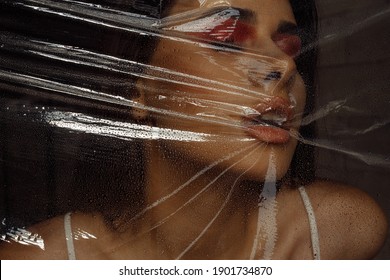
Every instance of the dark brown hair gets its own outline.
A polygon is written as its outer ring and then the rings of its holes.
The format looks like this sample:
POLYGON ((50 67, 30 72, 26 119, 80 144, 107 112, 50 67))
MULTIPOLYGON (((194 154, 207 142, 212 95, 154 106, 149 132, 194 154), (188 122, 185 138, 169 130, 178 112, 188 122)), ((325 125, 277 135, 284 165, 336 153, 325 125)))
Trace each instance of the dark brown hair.
MULTIPOLYGON (((301 36, 303 40, 303 49, 297 60, 297 67, 305 83, 307 94, 304 117, 313 112, 315 105, 315 100, 317 64, 317 49, 318 27, 318 22, 316 5, 314 0, 290 0, 291 5, 299 28, 301 31, 301 36)), ((291 174, 293 178, 297 180, 295 185, 304 185, 314 180, 315 174, 315 155, 313 146, 300 142, 298 143, 291 166, 291 174)), ((301 127, 299 132, 303 138, 309 141, 315 138, 315 123, 311 123, 301 127)))

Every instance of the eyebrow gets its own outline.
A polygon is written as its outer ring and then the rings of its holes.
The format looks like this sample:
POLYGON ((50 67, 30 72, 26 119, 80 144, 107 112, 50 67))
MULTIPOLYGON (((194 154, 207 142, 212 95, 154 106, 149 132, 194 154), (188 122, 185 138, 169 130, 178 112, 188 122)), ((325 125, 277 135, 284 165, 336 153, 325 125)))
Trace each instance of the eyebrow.
POLYGON ((257 21, 257 16, 254 11, 250 10, 251 9, 246 9, 235 7, 230 7, 229 9, 235 10, 239 12, 240 16, 240 19, 247 22, 252 23, 258 22, 257 21))
POLYGON ((281 21, 278 26, 277 31, 277 33, 282 34, 290 34, 295 35, 299 33, 299 29, 297 25, 295 23, 287 21, 281 21))
MULTIPOLYGON (((203 15, 197 18, 205 18, 214 14, 217 13, 230 10, 237 11, 239 14, 240 20, 244 21, 250 24, 255 24, 258 20, 257 15, 253 10, 249 9, 242 8, 231 6, 233 7, 215 8, 209 9, 204 12, 203 15)), ((282 20, 279 24, 277 29, 277 33, 282 34, 290 34, 295 35, 300 33, 299 27, 294 23, 290 21, 282 20)), ((183 20, 180 18, 184 15, 182 14, 177 18, 174 16, 168 17, 164 20, 162 22, 161 26, 164 27, 164 25, 169 25, 168 21, 173 20, 170 24, 174 24, 175 20, 183 20)), ((190 15, 195 11, 191 11, 188 13, 183 14, 190 15)))
POLYGON ((249 9, 247 9, 231 6, 233 7, 219 7, 208 9, 202 13, 204 14, 198 17, 199 18, 205 18, 221 13, 225 12, 232 11, 238 12, 240 20, 247 21, 245 22, 251 23, 255 23, 257 20, 257 16, 255 12, 249 9))
MULTIPOLYGON (((253 10, 236 7, 231 7, 225 10, 234 10, 239 12, 240 16, 240 20, 253 24, 257 22, 257 16, 255 12, 253 10)), ((290 34, 294 35, 299 34, 299 27, 294 23, 289 21, 283 20, 279 23, 277 30, 277 33, 284 34, 290 34)))
POLYGON ((238 12, 240 20, 244 21, 248 23, 253 24, 257 22, 257 16, 253 10, 236 7, 218 7, 209 9, 202 11, 202 15, 198 15, 199 10, 197 9, 186 12, 180 13, 177 15, 168 16, 162 19, 160 23, 158 24, 159 28, 163 28, 169 26, 182 23, 182 22, 186 22, 186 18, 190 17, 194 17, 196 21, 196 19, 200 19, 210 17, 214 15, 222 12, 233 11, 238 12))

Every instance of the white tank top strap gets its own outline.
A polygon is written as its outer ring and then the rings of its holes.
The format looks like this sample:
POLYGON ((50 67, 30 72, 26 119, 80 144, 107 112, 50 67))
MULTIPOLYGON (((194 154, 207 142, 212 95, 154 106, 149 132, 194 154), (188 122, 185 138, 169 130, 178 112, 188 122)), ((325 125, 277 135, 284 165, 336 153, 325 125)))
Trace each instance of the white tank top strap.
POLYGON ((71 223, 71 212, 68 212, 64 217, 64 226, 66 243, 67 247, 68 257, 69 260, 76 260, 74 245, 73 238, 71 223))
POLYGON ((317 224, 313 208, 308 195, 304 187, 302 186, 298 188, 304 205, 308 216, 310 230, 311 236, 312 250, 313 258, 317 260, 320 260, 320 252, 319 235, 318 231, 317 224))
MULTIPOLYGON (((317 224, 313 208, 311 204, 310 199, 304 187, 302 186, 298 188, 298 189, 307 213, 308 217, 311 236, 312 249, 313 259, 320 260, 320 254, 319 235, 318 231, 317 224)), ((68 260, 76 260, 72 231, 71 226, 71 214, 70 212, 64 215, 64 225, 66 242, 68 254, 68 260)))

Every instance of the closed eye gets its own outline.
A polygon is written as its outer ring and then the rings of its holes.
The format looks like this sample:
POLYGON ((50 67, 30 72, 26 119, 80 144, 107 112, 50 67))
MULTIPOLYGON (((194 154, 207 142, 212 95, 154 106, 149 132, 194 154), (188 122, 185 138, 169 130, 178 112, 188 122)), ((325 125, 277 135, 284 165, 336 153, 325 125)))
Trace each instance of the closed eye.
POLYGON ((256 30, 254 26, 250 24, 250 22, 247 10, 243 10, 235 8, 230 8, 213 14, 193 21, 169 28, 168 30, 178 31, 190 36, 196 37, 207 41, 212 44, 219 45, 217 46, 225 45, 228 47, 239 48, 243 46, 246 42, 255 38, 256 34, 256 30))
POLYGON ((302 49, 302 41, 298 27, 294 23, 288 22, 283 21, 279 26, 277 32, 272 38, 275 43, 283 52, 292 57, 297 57, 300 53, 302 49))
POLYGON ((279 34, 273 37, 273 39, 275 43, 283 52, 292 57, 296 57, 300 54, 302 47, 302 41, 300 37, 301 36, 296 35, 284 34, 279 34))
POLYGON ((242 21, 241 21, 239 17, 232 17, 222 21, 216 23, 212 28, 203 30, 199 32, 192 32, 187 34, 195 36, 199 38, 222 43, 226 43, 233 44, 237 46, 241 46, 246 42, 252 39, 256 36, 256 31, 254 27, 242 21))

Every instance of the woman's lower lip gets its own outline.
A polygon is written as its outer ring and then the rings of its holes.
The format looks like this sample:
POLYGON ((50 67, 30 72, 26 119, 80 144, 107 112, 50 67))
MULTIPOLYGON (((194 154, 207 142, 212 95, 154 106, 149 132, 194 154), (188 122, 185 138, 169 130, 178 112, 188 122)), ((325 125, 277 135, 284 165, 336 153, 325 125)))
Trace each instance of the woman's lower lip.
POLYGON ((258 139, 263 142, 274 144, 286 144, 290 139, 290 135, 289 131, 278 127, 272 126, 263 126, 257 125, 255 126, 249 126, 247 131, 249 135, 250 135, 258 139))

